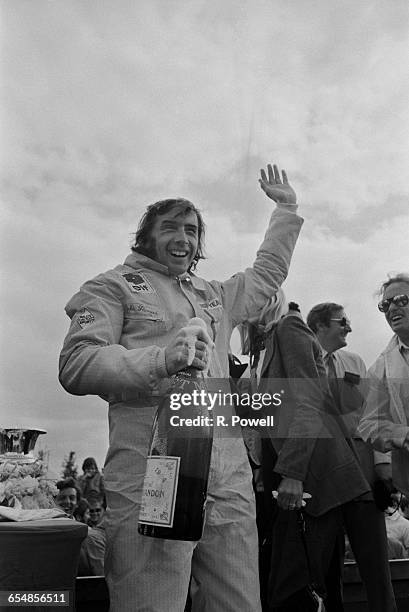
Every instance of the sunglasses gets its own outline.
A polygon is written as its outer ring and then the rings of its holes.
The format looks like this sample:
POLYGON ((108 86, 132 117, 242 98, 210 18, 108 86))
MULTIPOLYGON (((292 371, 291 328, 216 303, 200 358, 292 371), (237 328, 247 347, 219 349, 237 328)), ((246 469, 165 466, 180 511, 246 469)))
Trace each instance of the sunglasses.
POLYGON ((346 317, 345 316, 341 318, 331 318, 330 321, 334 321, 338 322, 341 327, 351 326, 350 325, 350 320, 346 317))
POLYGON ((391 303, 399 307, 407 306, 409 302, 409 296, 406 294, 400 294, 402 295, 397 295, 393 297, 389 298, 383 300, 378 303, 378 309, 383 313, 389 312, 388 311, 391 303))

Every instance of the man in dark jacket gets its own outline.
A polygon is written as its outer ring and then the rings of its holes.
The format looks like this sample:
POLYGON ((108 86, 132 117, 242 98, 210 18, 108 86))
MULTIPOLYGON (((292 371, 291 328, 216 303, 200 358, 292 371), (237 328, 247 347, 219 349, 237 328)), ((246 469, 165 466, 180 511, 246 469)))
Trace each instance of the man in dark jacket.
MULTIPOLYGON (((358 424, 362 413, 365 390, 366 368, 360 356, 345 349, 348 334, 352 331, 351 324, 342 305, 330 301, 314 305, 307 317, 307 322, 320 343, 332 394, 345 427, 349 442, 359 461, 364 474, 370 486, 374 485, 377 477, 373 451, 369 445, 364 442, 357 431, 358 424)), ((372 491, 357 497, 344 514, 344 518, 350 541, 366 590, 370 612, 382 612, 390 610, 394 598, 389 567, 387 541, 383 511, 376 506, 372 491)), ((336 585, 340 583, 343 563, 343 547, 339 547, 341 552, 338 561, 334 559, 329 579, 333 592, 332 608, 342 611, 341 594, 336 585)), ((378 452, 376 459, 377 463, 385 462, 387 458, 378 452)))
MULTIPOLYGON (((268 392, 278 379, 287 379, 287 391, 291 399, 284 402, 279 413, 275 415, 275 426, 268 432, 271 444, 270 451, 263 456, 266 490, 278 489, 276 514, 274 518, 272 538, 272 551, 268 597, 269 610, 289 610, 292 603, 302 597, 308 584, 313 582, 318 592, 326 598, 325 581, 344 522, 345 515, 355 499, 369 492, 370 488, 354 453, 347 442, 339 412, 330 393, 321 348, 315 336, 303 321, 299 312, 293 310, 280 320, 266 340, 266 351, 261 372, 260 391, 268 392), (307 503, 304 513, 306 528, 305 532, 310 568, 303 545, 295 510, 302 507, 303 492, 307 492, 313 497, 307 503)), ((394 601, 389 601, 383 611, 396 611, 394 601)))

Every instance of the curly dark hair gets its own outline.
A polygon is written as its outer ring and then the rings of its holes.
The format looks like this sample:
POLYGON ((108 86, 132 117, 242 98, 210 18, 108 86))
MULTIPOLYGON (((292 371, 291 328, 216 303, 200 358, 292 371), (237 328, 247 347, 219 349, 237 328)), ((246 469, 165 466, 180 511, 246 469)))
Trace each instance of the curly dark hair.
POLYGON ((81 501, 82 495, 81 491, 76 482, 74 478, 70 477, 65 479, 64 479, 57 482, 56 486, 59 492, 63 490, 68 488, 72 488, 76 490, 77 494, 77 502, 81 501))
POLYGON ((204 247, 205 225, 201 213, 192 202, 183 198, 175 198, 162 200, 148 206, 146 211, 141 219, 137 230, 135 234, 135 240, 131 250, 152 257, 153 246, 152 236, 152 232, 156 219, 174 209, 178 210, 177 215, 182 215, 186 216, 190 211, 196 213, 198 224, 198 247, 192 262, 189 267, 189 272, 195 270, 199 260, 205 258, 204 251, 204 247))

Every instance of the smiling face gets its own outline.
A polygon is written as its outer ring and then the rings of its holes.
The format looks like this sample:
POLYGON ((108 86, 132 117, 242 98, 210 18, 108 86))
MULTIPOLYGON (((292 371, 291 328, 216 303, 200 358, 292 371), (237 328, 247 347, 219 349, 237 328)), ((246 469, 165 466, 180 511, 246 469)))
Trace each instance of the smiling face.
POLYGON ((89 512, 89 516, 88 523, 90 526, 94 526, 98 525, 101 521, 103 517, 104 513, 104 509, 102 503, 98 502, 92 502, 90 503, 89 512))
POLYGON ((318 324, 317 336, 324 349, 328 352, 333 352, 347 345, 346 337, 352 330, 348 319, 343 309, 334 310, 331 315, 331 319, 328 326, 323 323, 318 324), (346 321, 346 325, 342 325, 343 319, 346 321))
POLYGON ((177 276, 187 272, 197 252, 199 240, 199 232, 197 215, 194 211, 182 212, 179 208, 175 208, 157 218, 151 233, 153 249, 153 258, 160 263, 168 267, 170 274, 177 276))
POLYGON ((66 488, 61 490, 58 495, 56 500, 58 504, 71 518, 77 506, 77 492, 75 488, 71 487, 66 488))
MULTIPOLYGON (((388 310, 385 314, 386 319, 393 332, 397 334, 400 339, 406 344, 409 345, 409 303, 405 306, 398 306, 391 302, 389 306, 388 310)), ((406 294, 409 295, 409 283, 403 282, 395 282, 386 287, 382 297, 385 299, 392 298, 398 295, 406 294)))

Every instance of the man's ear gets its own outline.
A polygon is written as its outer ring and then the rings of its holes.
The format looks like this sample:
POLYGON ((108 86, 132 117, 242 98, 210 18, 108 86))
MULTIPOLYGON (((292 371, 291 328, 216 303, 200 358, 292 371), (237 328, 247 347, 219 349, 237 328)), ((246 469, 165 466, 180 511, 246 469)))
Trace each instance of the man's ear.
POLYGON ((317 326, 317 334, 321 333, 319 332, 323 332, 325 333, 328 329, 329 326, 322 322, 318 322, 316 326, 317 326))

